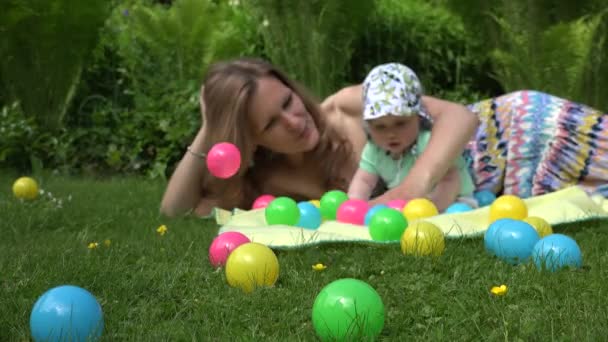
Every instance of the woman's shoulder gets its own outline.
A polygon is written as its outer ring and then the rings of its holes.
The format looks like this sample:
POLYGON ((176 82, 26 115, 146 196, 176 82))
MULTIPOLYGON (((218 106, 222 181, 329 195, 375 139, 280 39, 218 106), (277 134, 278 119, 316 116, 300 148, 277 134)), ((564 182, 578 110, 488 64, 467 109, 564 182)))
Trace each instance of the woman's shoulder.
POLYGON ((321 105, 321 110, 328 125, 332 127, 351 142, 353 144, 355 155, 359 155, 363 148, 367 139, 362 124, 362 108, 361 85, 356 85, 344 88, 327 98, 321 105))
POLYGON ((342 88, 342 89, 326 98, 321 104, 321 112, 330 120, 337 117, 341 118, 345 116, 360 119, 362 115, 363 108, 362 99, 362 88, 360 84, 342 88))

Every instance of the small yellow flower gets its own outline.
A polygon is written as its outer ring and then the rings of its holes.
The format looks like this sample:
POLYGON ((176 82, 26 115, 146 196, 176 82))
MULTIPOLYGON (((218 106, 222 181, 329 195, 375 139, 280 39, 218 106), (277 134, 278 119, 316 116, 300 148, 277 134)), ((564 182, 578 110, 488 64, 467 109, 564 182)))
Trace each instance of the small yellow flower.
POLYGON ((508 287, 504 284, 500 286, 496 286, 492 287, 491 292, 493 295, 498 296, 505 296, 508 291, 508 287))
POLYGON ((318 271, 322 271, 326 269, 328 267, 326 266, 325 265, 321 263, 318 263, 312 266, 312 268, 313 270, 318 271))
POLYGON ((106 239, 105 241, 104 239, 104 246, 109 247, 111 245, 111 241, 110 239, 106 239))
POLYGON ((169 229, 165 226, 167 225, 162 225, 158 227, 157 230, 156 230, 159 235, 163 236, 168 230, 169 229))
POLYGON ((88 249, 94 249, 98 247, 99 245, 99 243, 97 242, 92 242, 88 244, 88 249))

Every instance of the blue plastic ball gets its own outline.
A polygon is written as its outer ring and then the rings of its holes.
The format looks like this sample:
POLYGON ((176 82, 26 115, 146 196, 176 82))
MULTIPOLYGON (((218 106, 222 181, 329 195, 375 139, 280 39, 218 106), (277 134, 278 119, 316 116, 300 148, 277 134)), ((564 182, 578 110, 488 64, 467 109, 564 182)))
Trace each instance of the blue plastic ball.
POLYGON ((505 261, 512 264, 518 264, 527 261, 531 256, 534 246, 540 239, 538 232, 529 224, 523 221, 517 220, 513 220, 513 222, 509 222, 496 230, 495 239, 495 250, 496 256, 505 261))
POLYGON ((297 203, 300 213, 300 218, 296 225, 296 226, 305 228, 310 229, 317 229, 321 225, 322 221, 322 216, 320 210, 313 204, 307 201, 297 203))
POLYGON ((481 207, 489 205, 493 203, 496 198, 496 195, 492 192, 488 190, 482 190, 477 192, 476 193, 475 191, 474 196, 478 203, 478 206, 481 207))
POLYGON ((488 253, 492 255, 496 255, 496 234, 499 229, 504 226, 507 226, 517 221, 509 218, 500 219, 495 221, 489 226, 484 235, 484 245, 485 249, 488 253))
POLYGON ((385 208, 389 208, 387 205, 383 204, 377 204, 375 205, 369 209, 365 216, 364 223, 367 227, 369 224, 374 214, 378 212, 380 210, 385 208))
POLYGON ((566 267, 580 268, 582 265, 582 256, 580 248, 575 240, 563 234, 551 234, 537 241, 533 249, 532 258, 538 270, 545 269, 553 272, 566 267))
POLYGON ((457 213, 469 211, 473 209, 471 206, 465 203, 460 202, 456 202, 449 206, 445 211, 445 213, 457 213))
POLYGON ((100 305, 94 296, 85 289, 70 285, 65 285, 50 289, 37 300, 30 315, 30 326, 32 338, 36 341, 96 341, 101 337, 104 326, 103 313, 100 305))

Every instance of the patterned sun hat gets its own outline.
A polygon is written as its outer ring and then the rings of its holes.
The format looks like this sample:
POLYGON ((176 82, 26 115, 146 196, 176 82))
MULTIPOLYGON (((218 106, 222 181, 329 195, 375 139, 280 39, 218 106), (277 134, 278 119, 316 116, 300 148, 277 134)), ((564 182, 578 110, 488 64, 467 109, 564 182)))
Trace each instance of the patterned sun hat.
POLYGON ((419 115, 425 117, 429 117, 421 104, 422 88, 421 84, 416 74, 409 68, 404 65, 397 63, 388 63, 377 66, 370 71, 363 83, 363 101, 364 105, 363 120, 369 120, 376 119, 388 115, 402 116, 419 115))

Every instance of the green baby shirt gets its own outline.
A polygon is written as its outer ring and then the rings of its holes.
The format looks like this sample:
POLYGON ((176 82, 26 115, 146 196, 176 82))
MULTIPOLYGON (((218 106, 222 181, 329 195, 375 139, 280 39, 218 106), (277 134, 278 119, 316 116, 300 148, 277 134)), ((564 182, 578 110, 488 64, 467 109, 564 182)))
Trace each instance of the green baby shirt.
MULTIPOLYGON (((429 131, 423 130, 418 135, 416 144, 411 149, 404 152, 400 159, 395 160, 382 149, 373 143, 368 141, 364 148, 359 165, 362 169, 383 179, 389 189, 398 186, 410 171, 418 155, 420 155, 427 145, 431 134, 429 131)), ((455 163, 458 169, 460 177, 460 196, 470 196, 474 191, 474 184, 467 165, 463 157, 459 156, 455 163)))

